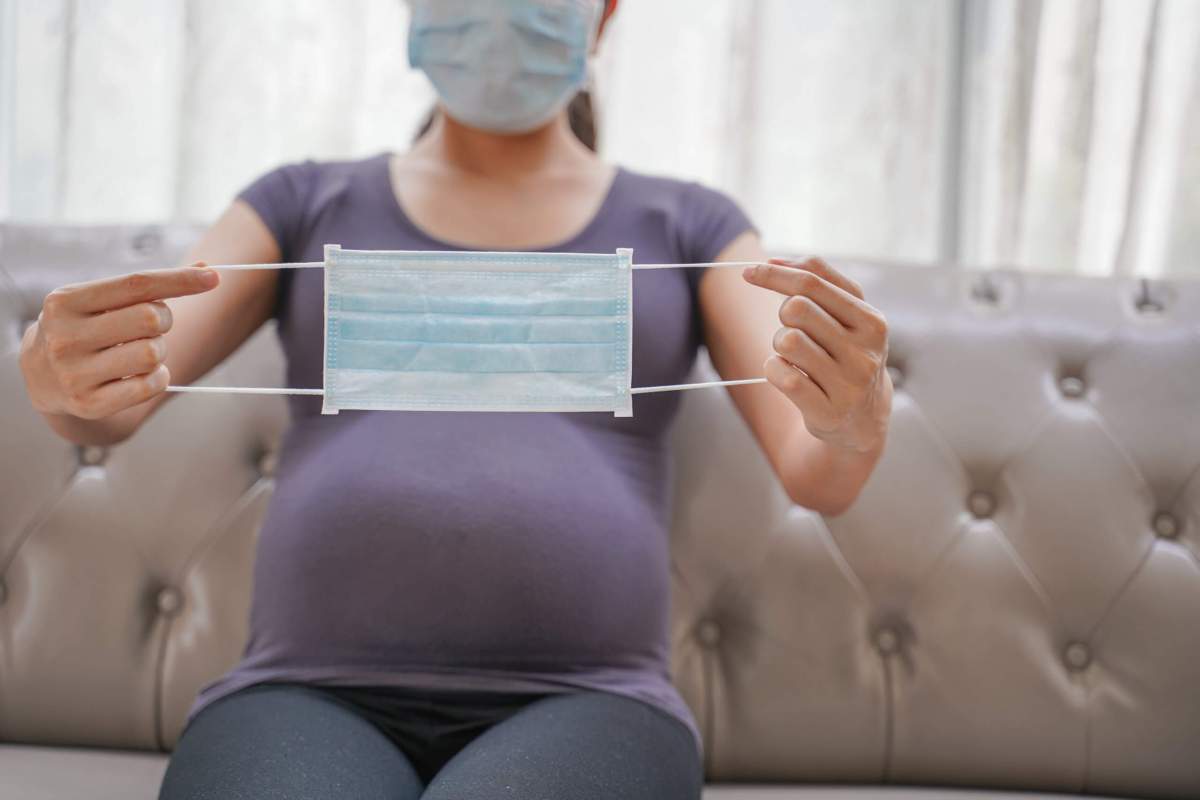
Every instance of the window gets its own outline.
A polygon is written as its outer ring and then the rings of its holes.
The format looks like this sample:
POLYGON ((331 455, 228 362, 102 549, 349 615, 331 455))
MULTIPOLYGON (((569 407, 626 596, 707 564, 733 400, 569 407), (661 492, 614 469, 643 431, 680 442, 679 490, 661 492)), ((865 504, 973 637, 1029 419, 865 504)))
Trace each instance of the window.
MULTIPOLYGON (((624 0, 595 68, 604 154, 632 168, 698 179, 730 192, 748 208, 772 250, 1095 273, 1167 274, 1200 270, 1200 4, 1191 0, 845 0, 624 0)), ((398 0, 252 2, 217 0, 0 0, 0 149, 0 215, 22 220, 105 222, 211 219, 251 178, 279 163, 302 158, 345 158, 405 147, 433 100, 424 78, 406 67, 404 4, 398 0)))

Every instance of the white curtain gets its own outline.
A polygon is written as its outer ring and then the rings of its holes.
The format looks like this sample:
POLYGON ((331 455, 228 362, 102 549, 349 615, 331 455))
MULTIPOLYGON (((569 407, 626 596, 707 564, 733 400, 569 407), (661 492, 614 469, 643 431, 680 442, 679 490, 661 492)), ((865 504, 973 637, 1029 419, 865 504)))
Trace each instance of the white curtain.
MULTIPOLYGON (((696 179, 727 190, 745 204, 773 249, 1092 273, 1172 274, 1200 270, 1200 0, 624 0, 594 70, 605 156, 632 168, 696 179)), ((433 99, 423 77, 406 67, 404 3, 392 0, 0 0, 0 217, 59 222, 210 220, 248 180, 277 164, 301 158, 351 158, 405 147, 433 99)))

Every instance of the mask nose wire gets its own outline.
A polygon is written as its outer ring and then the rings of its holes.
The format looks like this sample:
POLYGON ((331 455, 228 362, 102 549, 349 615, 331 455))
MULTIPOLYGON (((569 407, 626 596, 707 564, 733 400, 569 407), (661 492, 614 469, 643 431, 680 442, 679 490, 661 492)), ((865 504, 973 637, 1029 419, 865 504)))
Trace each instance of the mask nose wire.
MULTIPOLYGON (((325 395, 324 389, 277 387, 230 387, 170 385, 164 390, 171 393, 312 396, 321 396, 325 395)), ((764 377, 732 380, 630 388, 630 394, 636 395, 697 389, 762 384, 768 383, 764 377)), ((323 262, 300 262, 222 265, 210 265, 211 270, 243 271, 277 269, 317 269, 326 267, 323 262)), ((743 268, 757 266, 766 262, 713 262, 686 264, 632 264, 632 270, 644 270, 686 268, 743 268)))

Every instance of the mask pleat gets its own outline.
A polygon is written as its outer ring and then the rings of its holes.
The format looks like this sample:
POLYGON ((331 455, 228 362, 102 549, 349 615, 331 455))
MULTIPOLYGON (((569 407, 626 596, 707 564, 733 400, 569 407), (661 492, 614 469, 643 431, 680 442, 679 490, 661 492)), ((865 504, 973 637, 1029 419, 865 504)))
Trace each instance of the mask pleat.
POLYGON ((621 321, 613 318, 581 316, 504 317, 422 312, 381 314, 375 313, 345 312, 341 317, 339 334, 342 340, 462 343, 617 343, 622 330, 621 321))

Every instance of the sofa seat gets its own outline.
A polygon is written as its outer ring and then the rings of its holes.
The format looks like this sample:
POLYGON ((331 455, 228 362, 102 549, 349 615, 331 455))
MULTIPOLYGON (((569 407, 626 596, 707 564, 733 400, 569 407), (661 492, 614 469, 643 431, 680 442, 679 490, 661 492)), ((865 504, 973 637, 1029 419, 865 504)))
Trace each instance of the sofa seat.
POLYGON ((157 753, 95 749, 0 745, 0 800, 144 800, 153 800, 156 796, 167 763, 167 756, 157 753))
MULTIPOLYGON (((1085 796, 1072 794, 1053 794, 980 790, 912 787, 792 785, 782 786, 758 785, 712 784, 705 788, 704 800, 1018 800, 1079 800, 1085 796)), ((1090 800, 1096 800, 1096 795, 1089 795, 1090 800)))
MULTIPOLYGON (((92 749, 0 745, 0 800, 154 800, 167 764, 167 756, 162 754, 92 749)), ((704 800, 1017 800, 1068 800, 1081 796, 963 790, 863 786, 782 786, 731 784, 712 784, 705 789, 704 800)))

